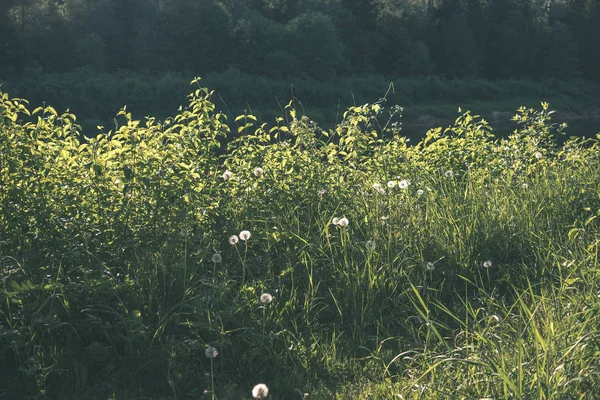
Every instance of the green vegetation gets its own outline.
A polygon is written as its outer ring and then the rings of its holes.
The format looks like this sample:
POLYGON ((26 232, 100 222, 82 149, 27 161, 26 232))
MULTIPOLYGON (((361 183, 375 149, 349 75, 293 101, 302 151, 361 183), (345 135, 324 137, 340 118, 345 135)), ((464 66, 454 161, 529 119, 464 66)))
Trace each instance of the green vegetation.
POLYGON ((520 105, 535 107, 539 101, 548 101, 558 110, 580 115, 600 114, 600 16, 600 2, 592 0, 183 0, 3 0, 0 5, 0 83, 3 91, 40 105, 44 102, 75 113, 87 133, 93 133, 97 125, 113 127, 113 117, 124 104, 129 104, 136 120, 150 114, 161 120, 174 113, 187 92, 187 83, 195 76, 201 75, 220 97, 213 101, 232 119, 246 110, 266 122, 282 115, 286 100, 295 97, 299 109, 328 130, 340 122, 342 110, 381 98, 393 81, 396 94, 388 97, 390 101, 407 107, 406 121, 416 120, 419 124, 453 120, 458 106, 475 109, 487 118, 498 113, 510 113, 520 105))
MULTIPOLYGON (((587 118, 600 118, 600 83, 581 80, 560 81, 556 80, 533 81, 522 79, 507 79, 496 81, 472 78, 446 79, 436 76, 389 79, 382 75, 369 75, 333 78, 324 83, 310 78, 297 78, 288 80, 252 76, 232 68, 224 72, 209 74, 202 82, 216 91, 212 101, 227 115, 231 129, 235 127, 234 118, 246 111, 265 121, 271 122, 285 114, 284 107, 288 100, 293 98, 296 102, 299 114, 305 114, 325 128, 332 128, 340 122, 346 109, 385 96, 390 103, 404 105, 403 122, 410 124, 418 123, 430 128, 435 121, 453 121, 459 106, 475 110, 488 119, 506 125, 515 108, 521 105, 536 107, 541 99, 550 103, 560 112, 587 118)), ((126 72, 95 72, 87 67, 66 73, 46 73, 40 69, 30 69, 19 78, 6 80, 1 89, 16 96, 27 99, 33 104, 51 104, 58 109, 68 109, 78 116, 78 121, 87 135, 96 135, 98 125, 114 129, 114 116, 125 103, 135 119, 143 119, 147 114, 163 120, 176 112, 188 91, 190 78, 184 73, 169 72, 156 76, 126 72)))
POLYGON ((358 74, 381 74, 396 77, 435 74, 454 78, 467 77, 536 79, 540 77, 566 79, 579 77, 598 81, 600 58, 599 43, 600 4, 594 0, 210 0, 101 0, 4 0, 0 5, 0 67, 9 75, 18 75, 27 68, 39 67, 48 72, 65 72, 87 66, 99 71, 121 71, 144 72, 187 71, 204 76, 211 72, 221 72, 232 67, 250 75, 286 78, 304 76, 325 82, 335 76, 358 74))
POLYGON ((31 110, 27 101, 0 96, 0 397, 9 399, 250 398, 254 384, 265 383, 272 399, 331 398, 495 398, 598 398, 600 394, 600 267, 598 258, 600 211, 600 137, 556 142, 566 126, 553 123, 546 102, 540 110, 520 108, 514 118, 518 128, 507 138, 495 138, 488 123, 467 111, 451 127, 430 129, 425 140, 412 144, 399 134, 401 108, 378 103, 349 108, 338 125, 326 131, 296 112, 293 101, 269 129, 248 112, 234 119, 237 132, 231 133, 224 115, 216 110, 209 89, 197 88, 189 97, 189 104, 172 118, 135 120, 125 107, 117 115, 118 127, 85 139, 72 113, 59 113, 48 104, 31 110))

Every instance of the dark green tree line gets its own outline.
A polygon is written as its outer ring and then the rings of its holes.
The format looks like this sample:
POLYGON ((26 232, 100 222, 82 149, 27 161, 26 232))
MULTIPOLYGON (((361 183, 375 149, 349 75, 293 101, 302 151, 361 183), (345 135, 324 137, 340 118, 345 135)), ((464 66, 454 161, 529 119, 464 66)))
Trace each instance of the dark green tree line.
POLYGON ((3 0, 0 5, 0 70, 3 75, 17 74, 29 68, 41 68, 46 71, 68 71, 82 67, 106 71, 126 70, 156 73, 167 71, 187 71, 198 75, 234 68, 247 73, 276 77, 301 76, 319 79, 355 73, 376 73, 394 76, 408 76, 434 74, 450 77, 521 78, 564 78, 579 77, 600 80, 600 29, 600 3, 596 0, 222 0, 3 0))

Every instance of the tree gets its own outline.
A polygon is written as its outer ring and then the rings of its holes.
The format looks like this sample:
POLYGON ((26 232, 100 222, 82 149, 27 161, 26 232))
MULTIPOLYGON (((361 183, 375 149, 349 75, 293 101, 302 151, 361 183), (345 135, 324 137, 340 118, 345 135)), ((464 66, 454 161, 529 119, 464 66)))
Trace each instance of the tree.
POLYGON ((288 23, 288 41, 291 51, 296 55, 302 72, 311 77, 323 79, 333 76, 341 67, 344 61, 342 55, 343 49, 336 30, 331 20, 328 16, 317 13, 315 14, 303 14, 288 23))
POLYGON ((576 77, 580 75, 580 68, 578 54, 578 49, 575 35, 570 30, 566 24, 558 21, 553 28, 543 56, 543 72, 545 76, 559 78, 563 79, 576 77))
POLYGON ((375 29, 376 25, 377 17, 377 11, 374 0, 341 0, 342 5, 352 14, 362 29, 371 30, 375 29))
POLYGON ((299 11, 299 0, 254 0, 255 7, 266 17, 277 21, 283 23, 287 22, 297 16, 299 11))
POLYGON ((527 19, 523 12, 518 9, 514 9, 507 14, 506 18, 492 29, 489 50, 487 56, 488 64, 487 66, 488 72, 491 76, 504 78, 513 77, 522 77, 527 76, 532 73, 534 58, 534 33, 531 21, 527 19))

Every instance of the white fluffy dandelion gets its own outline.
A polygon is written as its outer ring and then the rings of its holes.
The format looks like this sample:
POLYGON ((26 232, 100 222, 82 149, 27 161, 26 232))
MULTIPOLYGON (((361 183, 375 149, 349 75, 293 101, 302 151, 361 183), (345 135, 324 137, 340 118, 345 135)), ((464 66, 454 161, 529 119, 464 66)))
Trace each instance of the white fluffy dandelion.
POLYGON ((222 261, 222 256, 220 254, 216 253, 212 255, 212 261, 215 263, 221 263, 222 261))
POLYGON ((535 155, 534 155, 537 160, 539 160, 543 158, 543 154, 540 152, 536 152, 535 155))
POLYGON ((271 294, 267 293, 263 293, 260 297, 260 303, 264 305, 268 305, 269 304, 273 301, 273 297, 271 294))
POLYGON ((393 189, 396 185, 396 181, 391 180, 387 182, 387 186, 389 189, 393 189))
POLYGON ((338 225, 340 220, 340 218, 338 217, 334 217, 331 222, 331 224, 336 225, 338 225))
POLYGON ((374 182, 373 187, 380 195, 384 195, 385 193, 385 189, 379 183, 375 183, 374 182))
POLYGON ((255 385, 253 389, 252 390, 252 395, 254 399, 265 399, 268 397, 269 391, 268 387, 265 384, 261 383, 256 385, 255 385))
POLYGON ((398 185, 400 189, 404 189, 408 187, 410 185, 410 181, 406 179, 402 179, 398 184, 398 185))
POLYGON ((435 268, 435 266, 433 262, 427 262, 425 266, 426 270, 431 271, 433 271, 435 268))
POLYGON ((422 189, 418 189, 416 193, 418 197, 419 195, 419 197, 421 196, 425 193, 424 192, 422 189))
POLYGON ((239 238, 244 241, 248 241, 251 236, 251 233, 249 231, 245 230, 244 230, 239 233, 239 238))
POLYGON ((211 345, 205 350, 205 354, 207 358, 215 358, 217 357, 219 353, 215 347, 211 345))
POLYGON ((522 186, 523 189, 528 189, 529 186, 528 183, 523 183, 522 186))
POLYGON ((239 239, 237 235, 233 235, 229 237, 228 241, 230 245, 236 245, 238 243, 239 239))
POLYGON ((483 262, 482 266, 487 269, 491 268, 493 264, 491 260, 486 260, 488 261, 483 262))
POLYGON ((228 180, 232 178, 232 174, 233 175, 231 171, 225 171, 222 176, 222 177, 224 180, 228 180))
POLYGON ((256 167, 258 168, 255 168, 253 172, 256 177, 258 177, 262 176, 264 172, 262 168, 260 167, 256 167))
POLYGON ((453 175, 453 171, 449 170, 447 170, 444 174, 448 179, 453 178, 454 174, 453 175))
POLYGON ((349 225, 349 221, 348 219, 344 217, 339 219, 338 225, 342 227, 347 227, 349 225))

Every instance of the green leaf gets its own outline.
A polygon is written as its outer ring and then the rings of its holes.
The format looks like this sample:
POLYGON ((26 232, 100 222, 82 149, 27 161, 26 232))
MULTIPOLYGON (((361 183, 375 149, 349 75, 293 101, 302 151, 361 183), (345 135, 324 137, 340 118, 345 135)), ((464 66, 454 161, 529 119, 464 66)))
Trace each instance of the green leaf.
POLYGON ((47 106, 44 110, 44 112, 48 112, 55 116, 58 116, 58 114, 55 109, 51 106, 47 106))
POLYGON ((571 241, 575 240, 578 236, 580 231, 580 228, 572 228, 568 233, 568 239, 571 241))

